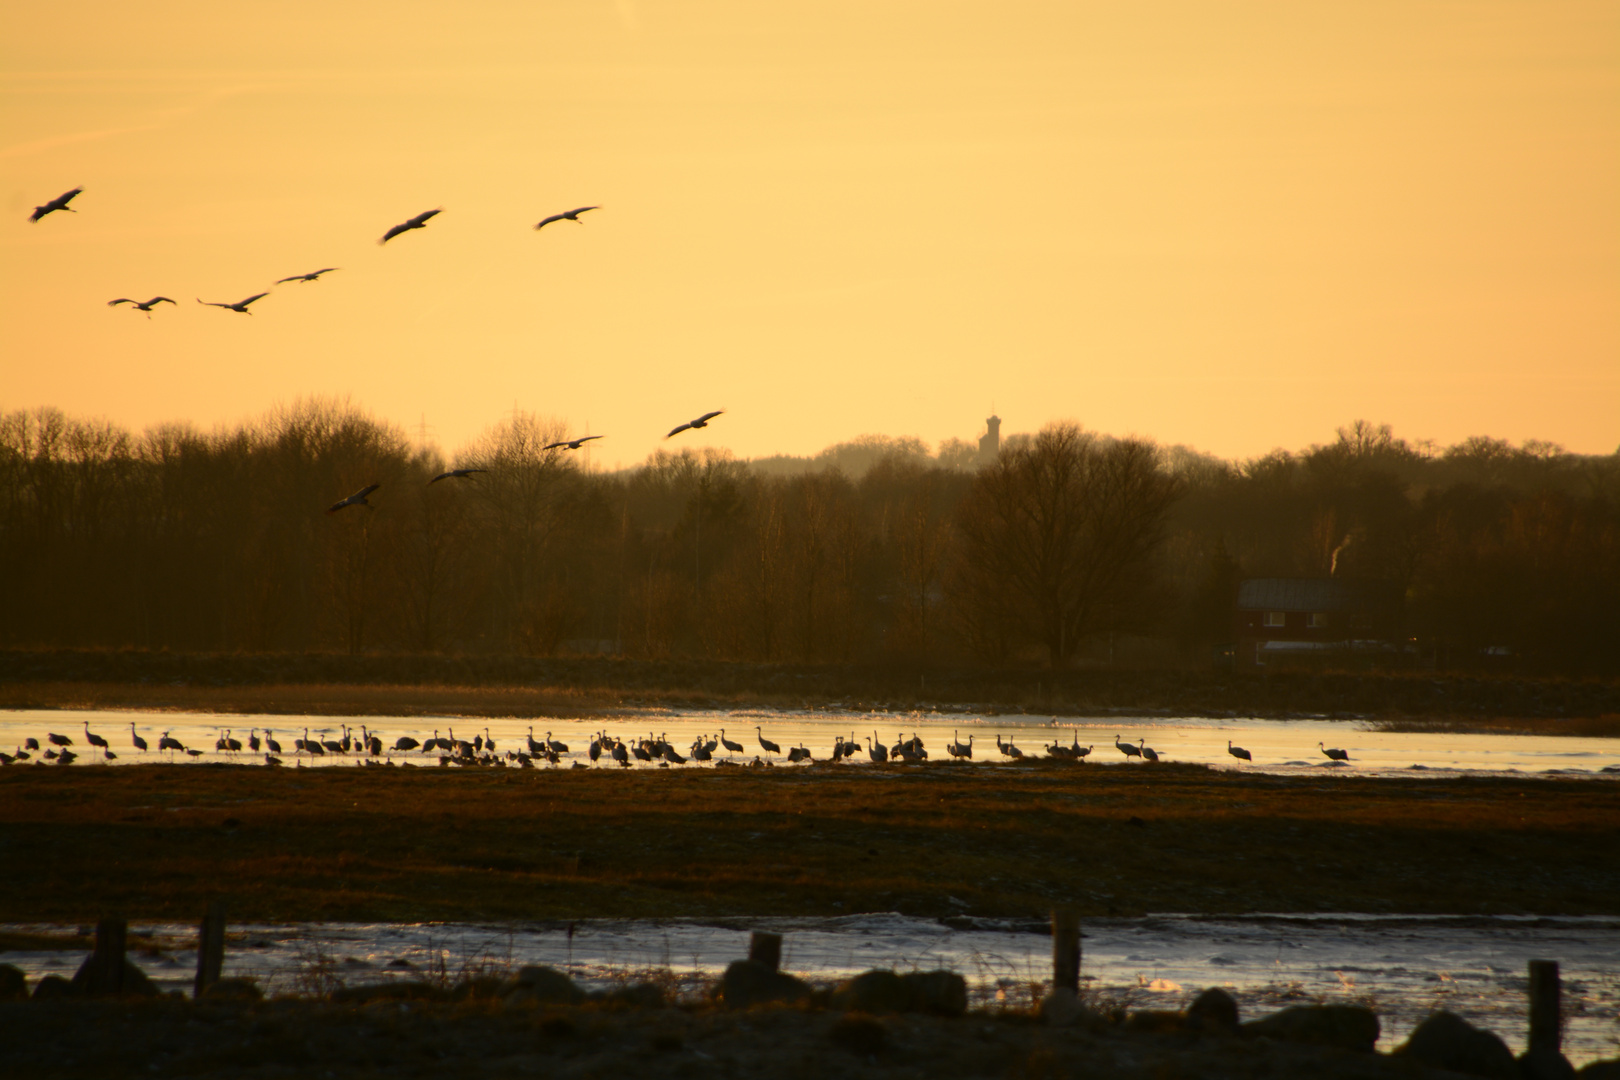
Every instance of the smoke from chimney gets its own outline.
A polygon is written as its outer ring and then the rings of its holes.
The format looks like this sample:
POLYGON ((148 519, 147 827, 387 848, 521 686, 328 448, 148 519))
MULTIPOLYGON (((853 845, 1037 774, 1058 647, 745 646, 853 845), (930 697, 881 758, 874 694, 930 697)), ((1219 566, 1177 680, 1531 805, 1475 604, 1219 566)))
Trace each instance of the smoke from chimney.
POLYGON ((1340 554, 1351 545, 1353 539, 1353 535, 1346 535, 1342 542, 1332 551, 1330 563, 1330 577, 1336 576, 1336 572, 1340 554))

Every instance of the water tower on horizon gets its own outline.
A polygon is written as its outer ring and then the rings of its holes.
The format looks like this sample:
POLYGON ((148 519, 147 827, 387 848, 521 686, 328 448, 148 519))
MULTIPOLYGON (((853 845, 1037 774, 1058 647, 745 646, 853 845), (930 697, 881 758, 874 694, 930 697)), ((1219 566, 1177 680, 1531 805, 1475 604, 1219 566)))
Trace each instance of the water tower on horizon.
POLYGON ((986 419, 987 431, 979 440, 978 462, 981 466, 990 464, 998 457, 1000 440, 999 431, 1001 421, 999 417, 993 414, 986 419))

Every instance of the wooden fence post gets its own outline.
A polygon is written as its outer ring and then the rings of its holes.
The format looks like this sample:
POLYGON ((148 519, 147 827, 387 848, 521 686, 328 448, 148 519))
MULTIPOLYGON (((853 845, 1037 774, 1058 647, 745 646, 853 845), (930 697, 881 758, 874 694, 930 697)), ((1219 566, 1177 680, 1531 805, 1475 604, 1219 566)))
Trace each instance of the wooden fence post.
POLYGON ((1530 960, 1529 965, 1529 1035, 1527 1052, 1533 1055, 1545 1054, 1556 1055, 1561 1052, 1561 987, 1558 961, 1530 960))
POLYGON ((779 970, 781 954, 782 935, 773 933, 755 931, 751 935, 748 959, 763 965, 773 973, 779 970))
POLYGON ((207 989, 220 979, 224 955, 225 923, 222 902, 214 901, 209 904, 199 932, 198 966, 194 989, 194 998, 201 998, 207 989))
POLYGON ((1081 941, 1079 915, 1074 908, 1056 908, 1052 913, 1053 990, 1066 989, 1078 993, 1081 964, 1081 941))
POLYGON ((100 920, 97 925, 93 972, 89 989, 91 993, 116 995, 123 993, 126 958, 127 936, 127 921, 121 918, 109 917, 100 920))

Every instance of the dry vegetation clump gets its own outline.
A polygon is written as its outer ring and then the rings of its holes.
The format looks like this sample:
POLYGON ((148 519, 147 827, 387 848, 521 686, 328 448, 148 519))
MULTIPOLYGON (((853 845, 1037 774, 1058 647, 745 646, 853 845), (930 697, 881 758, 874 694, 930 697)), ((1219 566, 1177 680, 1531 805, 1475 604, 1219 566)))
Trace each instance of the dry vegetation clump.
POLYGON ((1084 913, 1312 911, 1611 914, 1620 891, 1620 785, 1556 780, 1249 776, 1188 765, 1130 769, 1031 762, 992 770, 921 767, 628 771, 586 770, 294 769, 191 765, 69 770, 19 767, 0 770, 0 859, 28 871, 0 876, 0 922, 90 920, 114 910, 136 919, 193 919, 205 897, 225 893, 233 918, 249 922, 835 914, 893 910, 922 916, 1039 915, 1059 901, 1077 903, 1084 913))

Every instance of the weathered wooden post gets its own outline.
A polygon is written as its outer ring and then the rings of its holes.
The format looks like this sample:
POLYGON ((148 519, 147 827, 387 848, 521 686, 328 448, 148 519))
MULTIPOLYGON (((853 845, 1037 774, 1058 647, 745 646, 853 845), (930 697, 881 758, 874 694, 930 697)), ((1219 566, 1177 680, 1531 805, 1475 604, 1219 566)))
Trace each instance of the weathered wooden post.
POLYGON ((1530 960, 1529 965, 1529 1024, 1528 1055, 1558 1055, 1561 1051, 1561 987, 1558 961, 1530 960))
POLYGON ((754 931, 751 936, 748 959, 763 965, 772 972, 777 972, 780 967, 782 934, 754 931))
POLYGON ((1081 941, 1079 915, 1075 909, 1065 907, 1052 910, 1053 990, 1066 989, 1078 993, 1081 964, 1081 941))
POLYGON ((208 988, 220 979, 223 963, 225 935, 225 920, 222 902, 214 901, 208 905, 207 911, 199 930, 198 966, 194 988, 194 998, 201 998, 208 988))
POLYGON ((127 921, 121 918, 107 917, 97 923, 95 953, 92 962, 88 989, 91 994, 121 994, 124 990, 127 938, 127 921))

